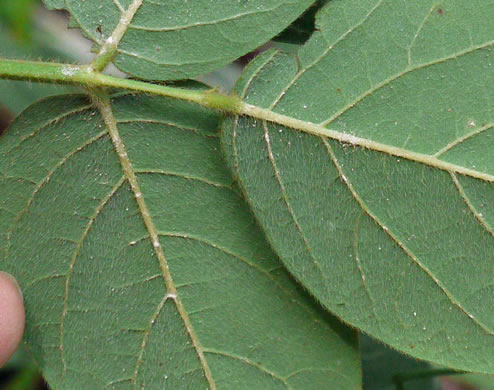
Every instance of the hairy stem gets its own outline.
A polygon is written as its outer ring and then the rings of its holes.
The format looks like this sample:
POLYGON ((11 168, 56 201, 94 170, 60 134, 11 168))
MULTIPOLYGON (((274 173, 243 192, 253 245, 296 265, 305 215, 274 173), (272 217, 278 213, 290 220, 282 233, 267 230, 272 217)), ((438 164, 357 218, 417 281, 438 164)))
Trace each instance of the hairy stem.
POLYGON ((206 107, 237 115, 242 115, 274 123, 313 135, 331 139, 413 161, 452 173, 456 173, 480 179, 489 182, 494 182, 494 175, 442 160, 437 156, 420 153, 400 147, 377 142, 370 139, 362 138, 343 132, 329 129, 319 124, 301 120, 243 102, 239 97, 224 95, 213 89, 206 91, 186 89, 111 76, 96 71, 90 66, 23 61, 0 59, 0 78, 19 79, 81 85, 91 88, 98 88, 111 87, 170 97, 182 100, 193 102, 206 107))
POLYGON ((241 102, 239 98, 222 94, 214 90, 208 91, 190 90, 111 76, 98 72, 93 70, 92 66, 82 66, 66 64, 10 60, 0 59, 0 78, 20 80, 30 80, 42 82, 48 82, 79 85, 92 88, 110 87, 119 88, 175 98, 192 102, 215 109, 219 109, 228 112, 237 113, 241 102))

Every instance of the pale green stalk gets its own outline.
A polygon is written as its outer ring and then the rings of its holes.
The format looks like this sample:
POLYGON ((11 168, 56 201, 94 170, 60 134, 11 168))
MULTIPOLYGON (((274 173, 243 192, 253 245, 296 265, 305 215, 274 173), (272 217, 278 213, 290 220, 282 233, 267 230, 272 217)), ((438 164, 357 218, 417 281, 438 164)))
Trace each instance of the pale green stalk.
POLYGON ((81 85, 91 88, 111 87, 170 97, 195 103, 210 108, 233 114, 246 116, 275 123, 310 134, 327 138, 381 152, 414 161, 449 172, 470 176, 489 182, 494 182, 494 175, 481 172, 444 161, 433 155, 428 155, 354 136, 355 135, 329 129, 321 125, 284 115, 243 102, 240 98, 234 95, 225 95, 214 89, 205 91, 180 88, 111 76, 94 70, 92 65, 83 66, 64 64, 0 59, 0 78, 54 82, 57 83, 81 85))

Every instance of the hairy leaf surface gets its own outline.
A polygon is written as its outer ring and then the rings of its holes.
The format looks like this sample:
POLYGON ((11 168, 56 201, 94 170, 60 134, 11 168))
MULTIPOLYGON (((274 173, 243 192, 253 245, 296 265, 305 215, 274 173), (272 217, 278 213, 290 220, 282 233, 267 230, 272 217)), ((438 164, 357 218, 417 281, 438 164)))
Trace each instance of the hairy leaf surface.
MULTIPOLYGON (((104 45, 109 38, 114 42, 119 42, 118 53, 114 62, 121 70, 143 79, 165 80, 190 78, 214 70, 251 51, 279 33, 298 17, 315 0, 210 0, 192 1, 176 0, 170 1, 132 0, 65 0, 65 7, 71 14, 87 36, 91 38, 97 45, 104 45)), ((60 1, 48 0, 47 5, 59 6, 60 1)))
POLYGON ((184 102, 142 96, 120 95, 96 109, 84 97, 60 96, 34 105, 21 115, 0 142, 0 269, 13 273, 19 280, 25 296, 27 315, 26 339, 47 380, 54 389, 162 389, 254 389, 319 389, 323 388, 358 389, 361 380, 358 349, 354 332, 314 306, 287 274, 267 244, 252 215, 241 198, 219 153, 218 116, 212 112, 184 102))
POLYGON ((494 213, 494 179, 493 84, 494 1, 449 1, 333 0, 318 15, 318 31, 299 52, 297 58, 270 51, 248 66, 236 90, 249 102, 301 120, 317 134, 328 128, 332 138, 319 137, 250 119, 238 118, 224 122, 223 142, 230 163, 273 247, 292 273, 330 310, 351 324, 406 353, 452 367, 494 373, 494 213))

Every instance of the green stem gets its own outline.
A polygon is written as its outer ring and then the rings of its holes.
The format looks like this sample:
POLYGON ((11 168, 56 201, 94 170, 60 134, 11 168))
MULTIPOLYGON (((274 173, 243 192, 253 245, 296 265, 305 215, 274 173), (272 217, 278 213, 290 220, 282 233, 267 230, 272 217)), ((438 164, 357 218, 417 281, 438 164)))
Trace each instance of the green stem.
POLYGON ((170 97, 182 100, 193 102, 206 107, 238 115, 243 115, 274 123, 320 137, 330 138, 336 141, 353 145, 418 162, 453 174, 457 173, 490 182, 494 182, 494 175, 442 160, 437 156, 412 151, 404 148, 378 142, 365 138, 361 138, 347 133, 326 128, 325 125, 301 120, 249 104, 234 95, 229 96, 220 93, 213 89, 206 91, 184 89, 135 80, 110 76, 94 70, 91 65, 80 66, 63 64, 0 59, 0 78, 32 80, 81 85, 92 88, 112 87, 170 97))
POLYGON ((117 77, 107 75, 93 70, 92 66, 82 66, 66 64, 0 59, 0 78, 23 80, 43 81, 67 84, 83 85, 87 87, 110 87, 138 91, 158 95, 166 96, 196 103, 211 108, 234 113, 238 113, 241 100, 234 96, 228 96, 213 90, 208 91, 190 90, 117 77))

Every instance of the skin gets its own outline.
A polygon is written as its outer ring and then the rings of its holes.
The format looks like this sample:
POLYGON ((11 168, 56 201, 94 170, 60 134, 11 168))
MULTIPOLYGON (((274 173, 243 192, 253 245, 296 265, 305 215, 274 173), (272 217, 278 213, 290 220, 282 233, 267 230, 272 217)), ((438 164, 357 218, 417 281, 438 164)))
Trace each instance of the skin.
POLYGON ((4 365, 10 358, 15 351, 21 340, 23 335, 25 322, 25 313, 23 299, 21 291, 15 279, 10 275, 0 271, 0 367, 4 365))

